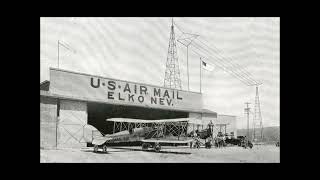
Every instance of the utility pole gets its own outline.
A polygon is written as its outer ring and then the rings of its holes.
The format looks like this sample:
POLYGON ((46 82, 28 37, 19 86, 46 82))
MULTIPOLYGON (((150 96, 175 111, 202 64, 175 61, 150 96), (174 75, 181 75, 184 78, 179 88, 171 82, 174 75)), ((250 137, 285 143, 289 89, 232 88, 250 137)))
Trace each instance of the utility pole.
MULTIPOLYGON (((187 70, 188 84, 188 91, 190 91, 189 84, 189 69, 188 56, 189 52, 188 54, 189 45, 191 45, 191 43, 200 35, 194 35, 191 37, 195 39, 190 40, 190 42, 185 45, 186 44, 181 43, 181 41, 178 40, 180 39, 176 40, 185 46, 187 47, 187 70)), ((187 39, 189 39, 188 37, 187 39)))
POLYGON ((250 111, 249 104, 251 103, 248 102, 244 103, 248 106, 245 108, 245 111, 247 115, 247 139, 249 139, 249 115, 250 111))
POLYGON ((182 36, 186 36, 187 34, 187 37, 179 38, 178 37, 177 42, 181 43, 183 45, 187 48, 187 70, 188 86, 188 91, 190 91, 189 74, 189 62, 188 57, 189 51, 189 47, 194 40, 200 36, 196 34, 186 33, 182 31, 182 30, 178 28, 182 33, 182 36))

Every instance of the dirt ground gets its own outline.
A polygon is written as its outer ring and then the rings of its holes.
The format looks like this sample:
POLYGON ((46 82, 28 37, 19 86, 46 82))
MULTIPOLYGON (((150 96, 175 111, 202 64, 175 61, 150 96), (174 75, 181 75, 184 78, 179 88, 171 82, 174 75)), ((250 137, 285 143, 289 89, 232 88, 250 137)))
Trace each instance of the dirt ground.
POLYGON ((44 163, 47 162, 57 163, 55 162, 92 163, 141 163, 145 162, 152 163, 200 163, 242 163, 280 163, 280 148, 273 145, 257 145, 250 149, 246 149, 239 147, 226 147, 218 149, 216 148, 207 149, 203 148, 197 149, 191 149, 185 146, 181 147, 162 147, 162 151, 158 153, 151 151, 142 151, 140 147, 137 146, 133 147, 109 147, 107 153, 100 152, 94 153, 93 148, 71 149, 46 150, 40 149, 40 162, 44 163))

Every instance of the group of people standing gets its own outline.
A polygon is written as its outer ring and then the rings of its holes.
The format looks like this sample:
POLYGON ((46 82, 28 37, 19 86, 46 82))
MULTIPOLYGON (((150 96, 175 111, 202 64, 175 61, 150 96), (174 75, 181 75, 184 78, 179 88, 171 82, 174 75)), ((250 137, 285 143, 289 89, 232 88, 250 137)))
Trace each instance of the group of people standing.
MULTIPOLYGON (((227 137, 223 135, 219 135, 221 134, 219 132, 218 135, 216 137, 212 138, 213 136, 213 134, 209 134, 208 136, 203 138, 204 140, 205 138, 205 142, 204 144, 206 148, 211 148, 212 146, 213 145, 218 148, 226 146, 225 145, 225 141, 227 137)), ((198 130, 196 130, 191 133, 191 137, 193 137, 193 141, 190 142, 190 148, 200 148, 201 144, 202 146, 203 144, 200 139, 201 139, 200 135, 198 130)))

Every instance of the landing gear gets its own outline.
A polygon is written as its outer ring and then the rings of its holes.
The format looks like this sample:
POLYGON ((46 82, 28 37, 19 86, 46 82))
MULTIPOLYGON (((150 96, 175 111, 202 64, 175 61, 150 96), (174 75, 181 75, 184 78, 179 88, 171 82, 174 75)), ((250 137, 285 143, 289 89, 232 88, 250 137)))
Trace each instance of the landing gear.
POLYGON ((152 148, 156 151, 154 152, 159 152, 161 149, 160 143, 157 143, 157 142, 153 144, 147 143, 143 143, 142 146, 142 150, 145 151, 149 149, 147 148, 152 148))
POLYGON ((201 142, 197 141, 195 143, 195 148, 199 149, 200 147, 200 143, 201 142))
POLYGON ((160 152, 161 148, 160 144, 159 143, 155 143, 154 149, 156 152, 160 152))
POLYGON ((194 145, 192 141, 188 144, 190 145, 190 149, 192 149, 194 145))
POLYGON ((142 150, 149 150, 147 149, 151 146, 150 145, 149 143, 143 143, 142 146, 142 150))
POLYGON ((98 145, 94 145, 94 152, 98 152, 98 145))
MULTIPOLYGON (((94 149, 93 150, 95 153, 99 151, 99 145, 94 145, 94 149)), ((103 152, 106 153, 107 151, 107 145, 103 145, 102 148, 103 152)), ((101 149, 101 146, 100 147, 101 149)))
POLYGON ((107 146, 105 145, 103 145, 103 152, 106 153, 107 151, 107 146))
POLYGON ((212 145, 211 142, 206 142, 205 144, 205 148, 210 149, 212 145))

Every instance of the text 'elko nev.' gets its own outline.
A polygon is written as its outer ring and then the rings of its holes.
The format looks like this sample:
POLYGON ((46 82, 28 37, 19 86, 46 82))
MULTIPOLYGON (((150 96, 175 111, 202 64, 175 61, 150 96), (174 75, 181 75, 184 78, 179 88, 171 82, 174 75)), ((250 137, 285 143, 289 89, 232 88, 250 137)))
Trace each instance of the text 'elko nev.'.
POLYGON ((133 102, 146 103, 162 105, 173 106, 173 101, 174 99, 178 100, 182 100, 183 98, 179 96, 179 90, 168 90, 160 88, 143 86, 144 85, 139 85, 131 83, 124 82, 120 83, 112 80, 105 80, 98 78, 91 78, 91 87, 96 88, 106 88, 107 98, 111 100, 116 100, 128 102, 133 102))

